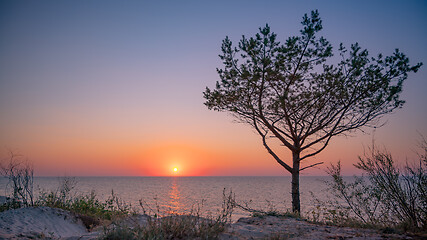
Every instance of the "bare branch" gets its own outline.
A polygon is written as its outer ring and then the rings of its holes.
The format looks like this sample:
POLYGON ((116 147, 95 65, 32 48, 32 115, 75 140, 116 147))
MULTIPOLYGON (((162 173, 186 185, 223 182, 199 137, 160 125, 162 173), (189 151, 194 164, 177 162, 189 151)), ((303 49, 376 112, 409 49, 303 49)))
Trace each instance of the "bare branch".
POLYGON ((302 171, 309 168, 319 165, 325 163, 323 162, 319 162, 314 164, 301 168, 300 171, 302 171))

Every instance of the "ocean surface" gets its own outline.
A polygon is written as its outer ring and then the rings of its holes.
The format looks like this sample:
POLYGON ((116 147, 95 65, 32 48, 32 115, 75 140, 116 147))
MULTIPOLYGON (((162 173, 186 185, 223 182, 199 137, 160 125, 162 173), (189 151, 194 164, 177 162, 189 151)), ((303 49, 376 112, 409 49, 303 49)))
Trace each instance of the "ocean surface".
MULTIPOLYGON (((75 177, 75 187, 71 193, 75 195, 84 194, 94 191, 100 200, 107 200, 111 195, 112 191, 120 198, 138 211, 142 211, 140 199, 146 211, 155 211, 159 208, 161 212, 186 213, 200 209, 201 213, 215 215, 221 207, 223 200, 223 191, 228 195, 231 190, 236 201, 242 205, 247 204, 250 208, 267 210, 271 208, 278 210, 291 209, 291 177, 270 177, 250 176, 246 177, 75 177)), ((314 205, 312 194, 319 199, 325 201, 331 196, 327 191, 326 179, 331 181, 331 177, 302 176, 300 180, 301 206, 303 213, 311 209, 314 205)), ((34 177, 34 189, 36 197, 42 191, 57 190, 61 182, 61 178, 55 177, 34 177)), ((249 213, 236 208, 233 213, 233 220, 249 215, 249 213)), ((6 195, 7 186, 7 179, 0 178, 0 195, 6 195)))

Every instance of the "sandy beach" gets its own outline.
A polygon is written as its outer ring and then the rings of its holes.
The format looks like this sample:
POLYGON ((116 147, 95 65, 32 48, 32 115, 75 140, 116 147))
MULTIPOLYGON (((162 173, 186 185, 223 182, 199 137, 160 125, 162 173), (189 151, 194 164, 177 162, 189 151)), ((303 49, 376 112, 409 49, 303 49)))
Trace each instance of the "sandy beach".
MULTIPOLYGON (((274 239, 345 239, 349 238, 354 239, 421 239, 408 236, 393 234, 385 234, 375 230, 319 225, 292 218, 282 218, 270 216, 263 217, 254 217, 242 218, 228 226, 226 231, 220 234, 219 239, 268 239, 274 237, 274 239)), ((86 229, 81 220, 70 212, 59 209, 44 207, 30 207, 5 211, 0 213, 0 239, 32 239, 37 238, 60 239, 96 239, 102 234, 102 230, 95 230, 90 232, 86 229)), ((137 215, 132 217, 138 221, 135 221, 142 225, 146 223, 148 216, 142 215, 137 215)))

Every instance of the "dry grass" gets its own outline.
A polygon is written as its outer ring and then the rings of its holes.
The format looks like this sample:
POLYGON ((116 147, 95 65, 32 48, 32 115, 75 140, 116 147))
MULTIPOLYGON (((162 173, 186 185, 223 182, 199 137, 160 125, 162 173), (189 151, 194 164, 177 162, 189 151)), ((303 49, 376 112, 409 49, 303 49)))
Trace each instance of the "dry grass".
POLYGON ((109 229, 105 229, 101 239, 146 239, 150 240, 159 239, 217 239, 220 234, 225 231, 227 226, 231 221, 231 217, 234 206, 234 196, 231 191, 227 194, 224 189, 223 196, 223 202, 222 207, 216 216, 201 217, 199 207, 190 211, 190 214, 186 215, 181 215, 174 213, 162 213, 156 203, 155 210, 146 211, 147 206, 145 206, 141 203, 144 213, 148 216, 146 224, 141 225, 134 227, 130 227, 120 224, 113 228, 109 229))

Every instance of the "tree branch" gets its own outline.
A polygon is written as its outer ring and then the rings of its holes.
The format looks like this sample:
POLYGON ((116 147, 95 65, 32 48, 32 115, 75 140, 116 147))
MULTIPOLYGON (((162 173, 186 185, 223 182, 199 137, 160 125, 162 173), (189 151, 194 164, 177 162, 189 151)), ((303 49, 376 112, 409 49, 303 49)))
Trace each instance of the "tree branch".
POLYGON ((314 164, 301 168, 300 171, 313 167, 317 165, 323 164, 325 162, 319 162, 314 164))
POLYGON ((270 155, 272 155, 275 160, 288 171, 289 171, 291 174, 293 169, 287 164, 280 159, 273 151, 268 145, 266 141, 266 134, 268 133, 262 133, 258 126, 258 125, 255 118, 253 118, 253 124, 257 132, 261 135, 262 139, 263 145, 267 150, 270 155))

